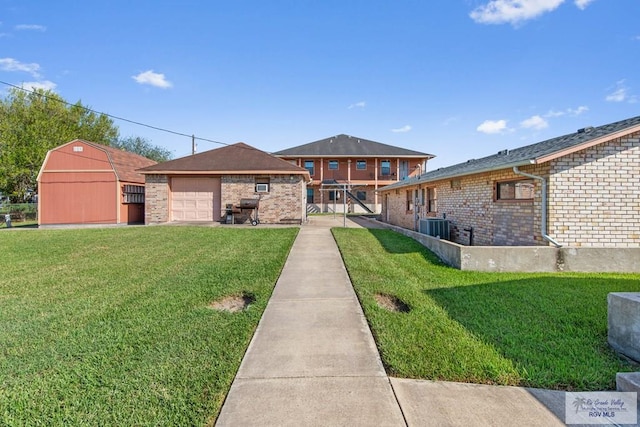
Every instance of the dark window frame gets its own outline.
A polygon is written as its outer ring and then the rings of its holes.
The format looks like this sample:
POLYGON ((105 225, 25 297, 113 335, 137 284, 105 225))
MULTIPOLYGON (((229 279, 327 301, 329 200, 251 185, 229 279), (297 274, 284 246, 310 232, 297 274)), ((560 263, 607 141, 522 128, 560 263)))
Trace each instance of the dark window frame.
POLYGON ((532 179, 518 179, 514 180, 496 181, 494 188, 494 201, 499 202, 530 202, 534 200, 535 196, 535 181, 532 179))
POLYGON ((380 163, 380 175, 383 176, 391 176, 391 161, 389 160, 381 160, 380 163), (389 166, 384 166, 385 163, 389 164, 387 165, 389 166), (385 174, 385 170, 386 168, 386 172, 385 174))
POLYGON ((307 169, 310 174, 310 176, 314 176, 315 174, 315 161, 313 160, 304 160, 304 168, 307 169), (308 166, 307 163, 311 163, 311 166, 308 166))

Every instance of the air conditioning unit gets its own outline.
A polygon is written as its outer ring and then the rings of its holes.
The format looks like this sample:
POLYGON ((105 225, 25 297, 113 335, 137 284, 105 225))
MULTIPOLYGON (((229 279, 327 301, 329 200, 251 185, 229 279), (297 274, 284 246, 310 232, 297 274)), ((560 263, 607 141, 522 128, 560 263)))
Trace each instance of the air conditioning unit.
POLYGON ((450 238, 450 224, 448 220, 439 218, 426 218, 420 220, 419 225, 419 229, 420 233, 428 235, 434 237, 438 237, 442 239, 449 240, 450 238))
POLYGON ((263 183, 265 184, 256 184, 255 191, 258 192, 269 192, 269 184, 263 183))

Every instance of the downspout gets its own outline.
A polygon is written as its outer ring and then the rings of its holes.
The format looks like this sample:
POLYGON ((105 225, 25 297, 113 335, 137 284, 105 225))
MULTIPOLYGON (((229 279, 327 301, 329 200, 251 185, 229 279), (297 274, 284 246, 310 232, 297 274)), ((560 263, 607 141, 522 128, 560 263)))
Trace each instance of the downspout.
POLYGON ((554 245, 558 248, 563 247, 551 237, 547 233, 547 183, 544 177, 534 175, 520 171, 516 165, 513 168, 514 173, 540 181, 542 185, 541 190, 541 198, 542 196, 541 205, 541 234, 544 239, 548 241, 554 245))

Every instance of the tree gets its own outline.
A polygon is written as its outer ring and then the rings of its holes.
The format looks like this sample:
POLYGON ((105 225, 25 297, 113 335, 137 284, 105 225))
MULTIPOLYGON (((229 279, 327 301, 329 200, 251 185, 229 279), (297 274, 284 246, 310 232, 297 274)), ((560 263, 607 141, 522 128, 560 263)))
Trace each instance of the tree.
POLYGON ((114 147, 146 157, 159 163, 172 159, 172 152, 161 147, 152 145, 146 138, 130 136, 129 137, 123 138, 116 141, 111 144, 114 147))
POLYGON ((6 97, 0 100, 0 192, 8 195, 15 200, 24 200, 27 194, 36 189, 38 173, 48 150, 75 139, 82 139, 107 145, 117 140, 120 132, 108 116, 91 112, 79 101, 71 106, 63 98, 51 91, 39 89, 28 91, 17 88, 11 88, 6 97))

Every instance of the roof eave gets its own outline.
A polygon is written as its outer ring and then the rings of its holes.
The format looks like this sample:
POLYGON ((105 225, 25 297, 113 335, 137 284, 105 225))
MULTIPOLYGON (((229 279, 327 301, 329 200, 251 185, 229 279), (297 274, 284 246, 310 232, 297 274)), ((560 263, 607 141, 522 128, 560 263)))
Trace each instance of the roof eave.
POLYGON ((428 159, 434 159, 435 155, 428 154, 423 154, 410 155, 406 154, 401 155, 393 154, 370 154, 366 155, 362 154, 345 154, 341 155, 331 154, 272 154, 276 157, 283 158, 399 158, 428 159))
POLYGON ((496 171, 504 169, 510 169, 516 166, 523 166, 535 164, 535 159, 529 159, 520 161, 503 164, 491 167, 477 169, 461 173, 452 173, 439 176, 433 179, 426 179, 422 178, 424 175, 412 178, 380 188, 375 191, 380 192, 407 187, 414 185, 439 181, 454 178, 496 171))
POLYGON ((589 148, 611 140, 623 137, 636 132, 640 132, 640 125, 636 125, 613 133, 602 136, 568 148, 563 150, 557 151, 547 155, 539 157, 534 159, 535 164, 540 164, 589 148))
POLYGON ((298 171, 296 170, 222 170, 218 171, 206 170, 149 170, 139 169, 137 172, 144 175, 154 174, 155 175, 226 175, 251 175, 264 174, 287 175, 309 175, 307 170, 298 171))

